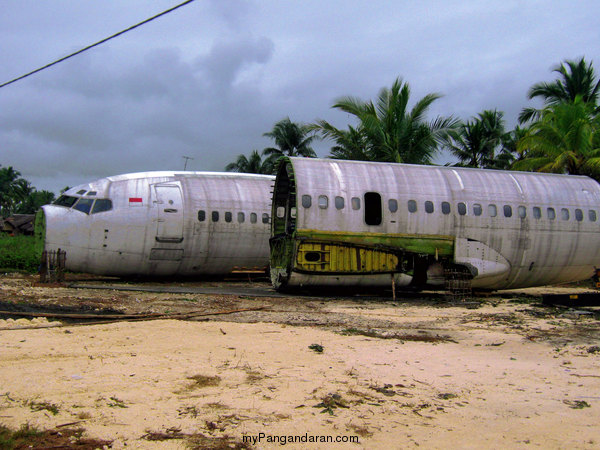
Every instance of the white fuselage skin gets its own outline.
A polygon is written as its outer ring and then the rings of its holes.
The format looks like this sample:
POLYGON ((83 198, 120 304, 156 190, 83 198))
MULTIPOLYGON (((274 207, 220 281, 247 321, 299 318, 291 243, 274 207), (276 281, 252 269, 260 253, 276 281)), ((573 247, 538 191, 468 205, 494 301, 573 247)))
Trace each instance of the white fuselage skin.
POLYGON ((42 208, 45 222, 44 250, 66 250, 66 269, 73 271, 118 276, 173 276, 222 275, 238 271, 253 271, 266 269, 269 257, 268 242, 269 233, 270 193, 274 178, 270 176, 203 172, 146 172, 105 178, 69 189, 59 200, 68 204, 77 198, 73 206, 46 205, 42 208), (92 209, 76 207, 80 199, 96 199, 92 209), (105 208, 110 200, 110 210, 100 211, 105 208))
MULTIPOLYGON (((294 171, 297 202, 297 230, 324 230, 337 233, 345 232, 421 236, 450 236, 454 241, 453 262, 470 268, 474 275, 472 287, 502 289, 554 284, 581 280, 592 277, 595 267, 600 267, 600 185, 589 177, 536 173, 426 166, 399 164, 290 158, 294 171), (365 193, 376 192, 381 196, 382 219, 379 225, 368 225, 365 221, 365 193), (302 196, 310 196, 313 202, 308 209, 302 206, 302 196), (409 211, 409 202, 417 208, 409 211), (336 197, 341 200, 336 208, 336 197), (442 203, 447 204, 445 212, 442 203)), ((340 276, 330 277, 292 272, 289 285, 333 284, 364 285, 383 283, 389 285, 389 275, 340 276)), ((439 284, 440 269, 433 266, 428 272, 430 284, 439 284)))

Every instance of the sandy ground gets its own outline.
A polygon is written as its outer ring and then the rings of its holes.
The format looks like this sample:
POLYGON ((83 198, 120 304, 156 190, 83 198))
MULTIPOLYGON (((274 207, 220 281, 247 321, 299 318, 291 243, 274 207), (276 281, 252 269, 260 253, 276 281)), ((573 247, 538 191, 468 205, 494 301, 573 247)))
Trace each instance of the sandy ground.
POLYGON ((0 276, 0 309, 15 309, 142 314, 208 313, 260 307, 264 309, 176 320, 171 318, 86 325, 42 319, 0 319, 0 424, 16 429, 27 423, 40 429, 82 428, 85 436, 112 441, 112 448, 281 448, 283 439, 290 448, 395 448, 419 446, 429 448, 600 448, 600 315, 562 308, 541 307, 536 299, 519 293, 485 298, 477 308, 444 305, 438 298, 325 298, 277 298, 227 295, 138 293, 36 286, 33 277, 0 276), (311 442, 329 438, 333 443, 311 442), (294 438, 305 442, 288 443, 294 438))

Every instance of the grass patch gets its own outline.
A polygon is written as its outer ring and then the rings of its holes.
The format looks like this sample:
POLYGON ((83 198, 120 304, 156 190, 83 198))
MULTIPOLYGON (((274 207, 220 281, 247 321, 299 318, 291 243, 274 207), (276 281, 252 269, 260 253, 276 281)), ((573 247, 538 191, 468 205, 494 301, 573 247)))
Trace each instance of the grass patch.
POLYGON ((146 434, 141 438, 150 441, 164 441, 176 439, 180 439, 185 440, 189 447, 193 448, 225 450, 238 449, 251 449, 250 445, 244 442, 241 442, 227 435, 219 437, 207 436, 201 433, 190 434, 184 433, 177 427, 173 427, 163 431, 151 431, 147 430, 146 434))
POLYGON ((44 410, 49 412, 54 415, 58 414, 59 410, 57 405, 49 402, 42 402, 30 401, 29 400, 28 405, 32 411, 42 411, 44 410))
POLYGON ((324 348, 322 345, 318 344, 312 344, 307 347, 317 353, 323 353, 324 349, 324 348))
POLYGON ((591 405, 585 401, 577 400, 563 400, 563 403, 567 405, 572 409, 582 409, 591 407, 591 405))
POLYGON ((25 236, 19 235, 15 236, 11 236, 5 233, 0 233, 0 268, 10 270, 22 271, 30 273, 37 273, 40 263, 40 255, 35 246, 35 238, 32 236, 25 236))
POLYGON ((110 397, 110 402, 108 402, 108 406, 110 407, 127 408, 129 407, 121 400, 116 397, 110 397))
POLYGON ((32 448, 39 449, 64 448, 75 448, 83 450, 90 450, 112 446, 112 441, 86 438, 82 438, 84 429, 72 429, 64 428, 59 431, 55 430, 51 430, 41 431, 27 424, 23 424, 18 430, 12 430, 0 424, 0 449, 12 450, 32 448))
POLYGON ((186 387, 174 392, 177 394, 182 394, 193 390, 202 388, 207 387, 211 387, 218 386, 222 379, 218 376, 210 376, 198 374, 187 378, 187 379, 193 381, 186 386, 186 387))
POLYGON ((358 335, 381 339, 395 339, 403 341, 426 342, 455 342, 447 337, 439 336, 433 336, 426 334, 411 334, 389 333, 385 333, 374 330, 363 330, 355 328, 348 328, 340 331, 340 334, 349 336, 358 335))
POLYGON ((342 408, 350 408, 346 401, 342 397, 340 394, 334 393, 335 394, 330 394, 322 398, 322 400, 319 404, 312 406, 315 408, 324 408, 319 412, 324 413, 329 413, 330 415, 334 415, 334 409, 339 407, 342 408))
POLYGON ((28 424, 23 424, 19 430, 14 431, 0 424, 0 448, 5 449, 14 449, 20 447, 27 447, 29 442, 34 438, 39 436, 44 433, 32 427, 28 424))

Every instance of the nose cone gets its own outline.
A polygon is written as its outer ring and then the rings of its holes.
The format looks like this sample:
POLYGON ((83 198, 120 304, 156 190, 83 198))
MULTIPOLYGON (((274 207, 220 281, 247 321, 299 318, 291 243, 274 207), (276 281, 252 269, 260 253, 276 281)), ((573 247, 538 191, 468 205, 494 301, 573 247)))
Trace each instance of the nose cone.
POLYGON ((71 215, 69 209, 61 206, 51 205, 44 205, 36 215, 35 229, 36 243, 36 247, 40 252, 44 250, 50 250, 65 249, 70 246, 70 235, 77 229, 80 224, 74 223, 70 223, 74 220, 69 220, 71 215))
POLYGON ((34 223, 35 251, 39 258, 40 257, 45 248, 46 230, 46 216, 44 210, 45 207, 43 207, 37 211, 34 223))

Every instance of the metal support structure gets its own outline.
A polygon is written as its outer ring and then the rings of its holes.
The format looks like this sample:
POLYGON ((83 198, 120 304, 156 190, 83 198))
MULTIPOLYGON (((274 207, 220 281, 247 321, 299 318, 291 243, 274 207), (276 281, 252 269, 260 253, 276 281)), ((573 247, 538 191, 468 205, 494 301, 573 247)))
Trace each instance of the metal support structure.
POLYGON ((445 267, 444 272, 446 295, 445 294, 446 299, 452 302, 462 302, 471 297, 472 295, 472 278, 471 274, 463 268, 455 266, 448 267, 445 267))
POLYGON ((64 273, 66 258, 66 251, 59 249, 55 251, 43 251, 41 260, 40 271, 40 283, 47 283, 64 282, 64 273))

